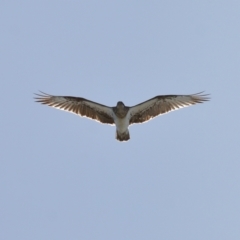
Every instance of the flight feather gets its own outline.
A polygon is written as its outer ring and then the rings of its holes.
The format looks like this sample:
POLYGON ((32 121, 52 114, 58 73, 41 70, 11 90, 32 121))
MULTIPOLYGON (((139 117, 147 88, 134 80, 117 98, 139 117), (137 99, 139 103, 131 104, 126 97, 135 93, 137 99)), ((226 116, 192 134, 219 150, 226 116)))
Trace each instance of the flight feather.
POLYGON ((180 108, 187 107, 198 103, 202 103, 209 100, 208 96, 209 95, 200 93, 189 95, 160 95, 134 106, 130 108, 130 124, 138 123, 142 123, 147 121, 159 115, 172 111, 176 110, 180 108))
POLYGON ((35 101, 59 109, 71 112, 81 116, 87 117, 105 124, 114 124, 114 120, 112 114, 112 108, 80 97, 64 96, 57 96, 51 95, 41 92, 41 94, 36 94, 35 101))

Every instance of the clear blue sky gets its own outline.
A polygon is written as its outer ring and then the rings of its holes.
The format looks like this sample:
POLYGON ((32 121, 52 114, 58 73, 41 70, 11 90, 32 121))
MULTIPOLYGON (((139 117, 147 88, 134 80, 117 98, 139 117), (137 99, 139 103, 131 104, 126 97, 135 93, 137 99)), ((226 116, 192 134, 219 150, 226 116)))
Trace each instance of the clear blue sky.
POLYGON ((75 239, 92 240, 144 240, 175 239, 180 240, 227 239, 240 240, 240 163, 239 128, 240 50, 240 1, 234 1, 65 1, 4 1, 0 2, 0 77, 1 81, 0 188, 0 239, 9 240, 75 239), (190 94, 204 90, 211 95, 212 101, 167 114, 144 124, 130 127, 131 140, 125 144, 115 140, 115 127, 99 124, 94 121, 38 104, 33 101, 33 93, 39 90, 56 95, 80 96, 112 107, 119 100, 131 106, 160 94, 190 94))

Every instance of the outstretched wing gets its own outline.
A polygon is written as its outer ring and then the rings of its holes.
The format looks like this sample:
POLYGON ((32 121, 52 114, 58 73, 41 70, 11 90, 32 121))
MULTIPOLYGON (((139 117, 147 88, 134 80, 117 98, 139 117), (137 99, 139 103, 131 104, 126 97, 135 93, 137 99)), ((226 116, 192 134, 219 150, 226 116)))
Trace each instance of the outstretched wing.
POLYGON ((142 123, 151 119, 161 114, 176 110, 180 108, 187 107, 198 103, 202 103, 209 100, 208 94, 202 94, 202 92, 199 93, 191 95, 169 95, 157 96, 144 102, 134 106, 130 108, 130 124, 138 123, 142 123))
POLYGON ((112 108, 83 98, 78 97, 64 96, 55 96, 51 95, 41 92, 41 94, 35 94, 38 96, 34 98, 37 100, 35 101, 59 109, 71 112, 81 116, 90 118, 99 122, 107 124, 114 124, 114 121, 112 115, 112 108))

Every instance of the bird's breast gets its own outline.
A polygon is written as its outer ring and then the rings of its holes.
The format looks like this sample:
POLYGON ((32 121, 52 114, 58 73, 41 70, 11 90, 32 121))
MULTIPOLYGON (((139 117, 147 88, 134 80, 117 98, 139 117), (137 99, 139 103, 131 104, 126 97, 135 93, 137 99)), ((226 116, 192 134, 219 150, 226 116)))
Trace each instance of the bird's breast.
POLYGON ((126 116, 123 118, 119 118, 119 117, 115 115, 114 120, 116 126, 118 131, 121 132, 125 132, 128 128, 129 124, 129 120, 128 116, 126 116))
POLYGON ((129 109, 125 107, 125 108, 118 107, 114 107, 113 110, 113 111, 118 118, 125 118, 127 115, 129 111, 129 109))

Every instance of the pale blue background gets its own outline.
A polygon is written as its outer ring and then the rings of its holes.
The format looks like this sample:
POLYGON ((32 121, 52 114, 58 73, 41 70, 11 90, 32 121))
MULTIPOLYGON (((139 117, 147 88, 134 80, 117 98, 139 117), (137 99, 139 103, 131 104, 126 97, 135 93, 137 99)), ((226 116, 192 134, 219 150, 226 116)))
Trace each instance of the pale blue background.
POLYGON ((240 240, 240 152, 239 135, 240 46, 240 1, 208 1, 59 1, 13 1, 1 0, 0 5, 0 73, 1 86, 0 183, 0 239, 7 240, 77 239, 90 240, 94 239, 113 240, 177 239, 188 240, 217 239, 240 240), (213 97, 210 102, 171 113, 155 119, 145 124, 130 127, 131 140, 125 144, 115 140, 115 128, 34 103, 32 94, 40 90, 52 94, 79 96, 112 106, 120 99, 127 105, 133 105, 160 94, 190 94, 204 90, 213 97))

